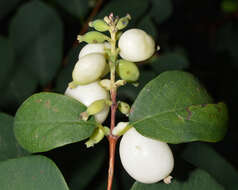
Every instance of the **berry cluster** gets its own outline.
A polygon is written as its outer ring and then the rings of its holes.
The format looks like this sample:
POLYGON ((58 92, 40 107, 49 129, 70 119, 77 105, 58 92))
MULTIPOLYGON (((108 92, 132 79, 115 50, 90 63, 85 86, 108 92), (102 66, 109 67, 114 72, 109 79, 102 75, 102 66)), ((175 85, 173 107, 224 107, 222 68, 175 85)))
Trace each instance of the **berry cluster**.
MULTIPOLYGON (((72 75, 73 80, 66 90, 65 94, 79 101, 87 107, 87 111, 82 114, 82 119, 87 120, 90 115, 94 115, 98 126, 94 133, 86 143, 88 147, 92 146, 100 141, 106 135, 118 136, 123 135, 120 145, 120 156, 122 164, 128 173, 136 180, 145 183, 154 183, 168 177, 172 170, 174 162, 172 153, 169 147, 166 143, 155 140, 145 137, 140 134, 127 122, 119 122, 114 129, 110 129, 101 125, 106 119, 109 112, 109 108, 113 103, 109 95, 119 87, 128 83, 135 83, 139 77, 139 70, 137 66, 134 62, 138 62, 143 61, 151 57, 155 51, 155 43, 151 36, 142 30, 134 28, 126 31, 122 33, 121 30, 127 26, 131 17, 128 15, 122 18, 115 17, 111 15, 103 20, 96 20, 88 24, 98 31, 89 32, 82 36, 78 36, 78 41, 89 43, 80 50, 79 58, 74 68, 72 75), (110 37, 100 32, 110 32, 110 37), (116 81, 116 72, 120 80, 116 81), (104 78, 108 76, 110 72, 110 79, 104 78)), ((117 101, 117 108, 124 114, 128 116, 131 107, 125 102, 117 101)))

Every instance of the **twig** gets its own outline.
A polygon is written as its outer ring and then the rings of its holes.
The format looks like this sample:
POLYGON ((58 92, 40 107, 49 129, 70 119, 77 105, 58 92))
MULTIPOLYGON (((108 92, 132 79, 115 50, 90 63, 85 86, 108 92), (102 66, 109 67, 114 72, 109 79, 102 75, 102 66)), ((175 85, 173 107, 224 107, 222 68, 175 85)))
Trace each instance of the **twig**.
MULTIPOLYGON (((111 59, 109 63, 110 67, 110 71, 111 87, 110 91, 112 104, 111 107, 111 118, 110 131, 110 135, 108 136, 109 146, 109 160, 108 179, 107 190, 111 190, 112 188, 113 178, 114 174, 115 156, 116 145, 118 137, 117 137, 112 134, 112 132, 115 126, 116 113, 117 107, 117 102, 116 98, 117 94, 117 85, 116 87, 115 82, 116 76, 115 78, 116 72, 116 59, 117 55, 116 50, 116 38, 115 25, 110 26, 112 27, 110 31, 111 37, 111 54, 113 55, 114 59, 111 59)), ((111 13, 109 17, 113 24, 113 14, 111 13)))

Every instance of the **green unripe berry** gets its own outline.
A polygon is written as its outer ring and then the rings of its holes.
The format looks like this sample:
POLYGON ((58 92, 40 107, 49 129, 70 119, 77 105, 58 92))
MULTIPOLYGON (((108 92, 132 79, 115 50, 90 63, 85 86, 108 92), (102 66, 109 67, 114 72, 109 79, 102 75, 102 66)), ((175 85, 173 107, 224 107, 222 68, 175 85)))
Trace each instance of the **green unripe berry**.
POLYGON ((116 70, 121 79, 122 79, 128 82, 134 82, 138 80, 139 76, 139 70, 135 63, 121 59, 118 63, 117 68, 116 70))
POLYGON ((91 31, 83 35, 78 35, 77 39, 78 39, 79 42, 96 43, 102 43, 106 41, 110 41, 110 38, 107 36, 99 32, 95 31, 91 31))
POLYGON ((109 26, 108 25, 104 20, 98 19, 89 23, 89 26, 94 28, 96 30, 102 32, 108 31, 109 30, 109 26))
POLYGON ((130 19, 131 21, 131 17, 128 13, 125 17, 120 18, 116 26, 117 29, 120 30, 124 29, 128 24, 129 22, 130 19))

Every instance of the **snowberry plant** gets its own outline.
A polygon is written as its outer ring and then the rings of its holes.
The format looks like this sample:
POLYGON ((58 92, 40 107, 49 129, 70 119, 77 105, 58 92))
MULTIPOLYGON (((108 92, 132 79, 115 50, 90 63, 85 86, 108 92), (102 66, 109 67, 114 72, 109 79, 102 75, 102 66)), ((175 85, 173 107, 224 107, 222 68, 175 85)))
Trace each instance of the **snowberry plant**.
POLYGON ((22 147, 32 153, 48 151, 64 145, 85 140, 86 147, 93 147, 105 137, 109 140, 109 151, 108 190, 112 190, 116 146, 118 139, 122 136, 119 148, 120 159, 123 166, 129 175, 137 181, 145 184, 156 183, 162 180, 169 185, 171 178, 171 173, 174 168, 174 159, 172 151, 167 143, 175 144, 196 141, 216 142, 222 139, 226 131, 227 115, 227 109, 224 103, 215 104, 207 92, 193 75, 182 71, 168 71, 161 74, 146 85, 142 90, 131 107, 127 102, 117 100, 117 92, 121 86, 134 84, 136 87, 140 73, 136 63, 147 60, 158 50, 153 38, 143 30, 136 28, 123 31, 131 20, 130 15, 120 18, 111 14, 103 19, 90 22, 89 26, 96 29, 78 37, 79 42, 88 43, 81 50, 72 72, 72 79, 65 91, 65 95, 44 92, 33 95, 24 102, 18 110, 15 117, 14 129, 15 135, 22 147), (116 115, 117 109, 128 118, 127 122, 116 121, 116 115), (110 112, 110 127, 105 126, 104 122, 108 117, 110 112))

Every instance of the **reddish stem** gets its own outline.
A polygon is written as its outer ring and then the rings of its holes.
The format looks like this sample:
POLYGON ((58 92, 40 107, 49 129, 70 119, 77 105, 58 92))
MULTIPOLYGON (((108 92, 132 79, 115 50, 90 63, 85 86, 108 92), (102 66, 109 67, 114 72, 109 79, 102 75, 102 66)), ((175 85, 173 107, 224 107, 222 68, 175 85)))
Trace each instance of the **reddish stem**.
POLYGON ((111 109, 111 123, 110 127, 111 131, 109 137, 108 135, 109 147, 109 164, 108 175, 108 179, 107 190, 111 190, 112 188, 113 178, 114 174, 115 156, 116 145, 118 137, 113 136, 112 133, 113 128, 114 130, 115 124, 115 119, 117 106, 116 97, 116 88, 112 88, 111 93, 111 98, 112 102, 111 109))
POLYGON ((112 188, 113 180, 114 172, 115 158, 115 154, 116 146, 117 138, 116 138, 111 135, 108 137, 109 143, 109 164, 108 175, 108 179, 107 190, 111 190, 112 188))

